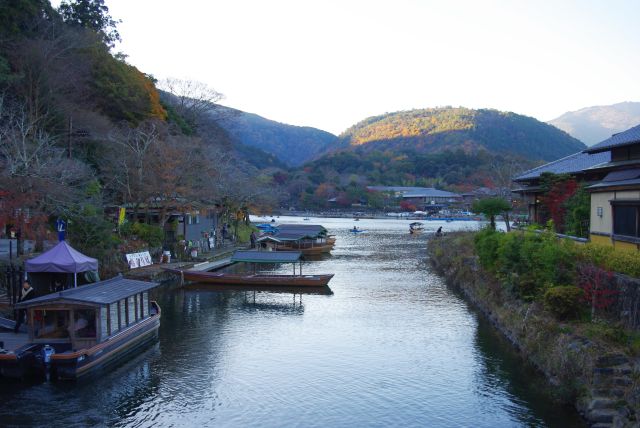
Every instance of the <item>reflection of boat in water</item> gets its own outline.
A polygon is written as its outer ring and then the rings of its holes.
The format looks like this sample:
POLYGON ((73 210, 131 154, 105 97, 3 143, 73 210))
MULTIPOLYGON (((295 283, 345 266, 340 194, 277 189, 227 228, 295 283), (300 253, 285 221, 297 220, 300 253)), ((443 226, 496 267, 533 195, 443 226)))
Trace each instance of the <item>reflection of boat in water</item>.
POLYGON ((43 377, 49 372, 52 378, 75 379, 119 360, 136 352, 157 339, 160 322, 160 308, 155 302, 149 301, 149 291, 158 284, 116 277, 111 279, 42 296, 16 305, 20 309, 26 309, 29 323, 29 343, 12 352, 0 354, 0 373, 6 377, 22 378, 28 374, 43 377))
POLYGON ((276 264, 289 263, 293 264, 293 275, 281 274, 257 273, 240 273, 208 272, 185 270, 184 271, 167 269, 169 271, 180 274, 183 279, 200 283, 251 286, 310 287, 325 287, 334 275, 330 274, 312 274, 306 275, 302 274, 302 253, 298 251, 277 251, 236 250, 230 261, 249 263, 254 265, 261 264, 276 264), (301 264, 296 275, 296 263, 301 264))
POLYGON ((421 233, 424 229, 424 227, 423 223, 419 222, 414 222, 409 224, 409 233, 412 234, 417 234, 421 233))

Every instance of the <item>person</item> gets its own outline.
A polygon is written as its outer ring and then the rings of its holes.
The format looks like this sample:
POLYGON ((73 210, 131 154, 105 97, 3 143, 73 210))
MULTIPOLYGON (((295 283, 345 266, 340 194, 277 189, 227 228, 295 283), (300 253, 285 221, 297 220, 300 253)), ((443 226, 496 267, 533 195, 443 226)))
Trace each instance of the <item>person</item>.
POLYGON ((252 233, 250 235, 251 248, 253 249, 256 248, 256 241, 257 237, 255 231, 252 231, 252 233))
MULTIPOLYGON (((23 287, 20 298, 19 297, 18 302, 24 302, 32 299, 36 297, 35 291, 31 286, 30 282, 26 279, 23 283, 23 287)), ((16 320, 16 324, 14 330, 15 333, 17 333, 25 318, 27 313, 26 309, 19 309, 16 320)))
POLYGON ((223 243, 226 239, 227 240, 228 229, 227 228, 227 223, 225 223, 222 228, 221 234, 222 232, 222 237, 223 243))
POLYGON ((437 230, 435 234, 436 237, 438 237, 442 236, 443 232, 442 234, 442 226, 440 226, 437 230))
POLYGON ((352 230, 354 231, 354 232, 358 230, 356 226, 354 226, 352 230))

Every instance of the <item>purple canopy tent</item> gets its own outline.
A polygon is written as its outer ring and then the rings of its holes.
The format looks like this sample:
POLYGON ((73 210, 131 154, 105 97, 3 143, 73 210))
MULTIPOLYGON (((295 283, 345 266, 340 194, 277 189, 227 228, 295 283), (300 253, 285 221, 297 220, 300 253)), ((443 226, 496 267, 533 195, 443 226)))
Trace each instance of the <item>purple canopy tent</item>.
POLYGON ((25 268, 28 273, 40 273, 44 272, 53 273, 74 273, 74 287, 77 287, 77 272, 98 271, 98 260, 86 256, 74 249, 65 241, 61 241, 54 247, 42 254, 25 262, 25 268))

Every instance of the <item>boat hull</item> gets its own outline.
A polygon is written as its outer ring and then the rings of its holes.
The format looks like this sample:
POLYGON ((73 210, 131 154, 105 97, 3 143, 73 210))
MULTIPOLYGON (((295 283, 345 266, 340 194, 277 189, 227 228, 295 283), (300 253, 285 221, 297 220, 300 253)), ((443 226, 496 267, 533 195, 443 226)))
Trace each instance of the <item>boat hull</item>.
POLYGON ((233 285, 251 285, 270 286, 293 287, 317 287, 326 286, 334 275, 333 274, 319 275, 262 275, 258 274, 254 275, 205 272, 197 272, 183 271, 184 279, 191 281, 202 283, 233 285))
POLYGON ((65 380, 71 380, 79 378, 116 363, 135 352, 146 347, 157 340, 160 323, 160 312, 158 307, 158 313, 116 336, 91 348, 69 353, 55 354, 51 356, 51 373, 54 378, 65 380))
POLYGON ((313 255, 329 253, 333 248, 333 244, 327 244, 325 245, 321 245, 310 247, 304 247, 298 248, 300 247, 294 245, 290 246, 279 246, 274 248, 275 251, 300 251, 304 255, 313 255))

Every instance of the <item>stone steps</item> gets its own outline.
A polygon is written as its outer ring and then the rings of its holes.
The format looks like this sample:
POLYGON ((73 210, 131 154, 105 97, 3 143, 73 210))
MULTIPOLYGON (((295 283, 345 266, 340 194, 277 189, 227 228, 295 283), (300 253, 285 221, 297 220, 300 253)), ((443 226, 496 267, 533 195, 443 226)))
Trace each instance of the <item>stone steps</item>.
POLYGON ((593 428, 603 428, 627 426, 630 421, 631 412, 624 401, 633 383, 632 376, 634 372, 630 359, 622 354, 610 354, 599 358, 596 362, 596 366, 593 370, 593 377, 591 393, 585 411, 585 416, 593 428))

